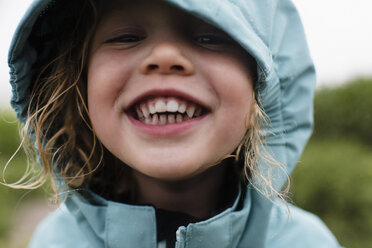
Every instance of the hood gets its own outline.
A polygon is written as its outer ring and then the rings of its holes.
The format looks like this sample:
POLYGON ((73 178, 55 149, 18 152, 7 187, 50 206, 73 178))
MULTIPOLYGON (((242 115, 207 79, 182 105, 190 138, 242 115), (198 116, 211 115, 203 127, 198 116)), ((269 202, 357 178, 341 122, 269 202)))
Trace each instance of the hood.
MULTIPOLYGON (((244 49, 256 59, 258 78, 256 84, 257 91, 261 95, 263 108, 270 121, 270 125, 266 131, 270 134, 267 143, 267 149, 275 159, 285 165, 288 174, 290 174, 298 160, 312 131, 313 119, 312 105, 315 82, 315 73, 312 61, 309 54, 301 21, 293 4, 290 0, 250 0, 220 1, 172 0, 166 1, 222 29, 238 42, 244 49)), ((35 0, 27 12, 16 30, 9 52, 8 61, 10 69, 10 82, 12 86, 12 95, 11 104, 21 122, 25 121, 27 108, 26 104, 30 96, 30 87, 32 78, 39 72, 34 70, 35 66, 53 53, 53 41, 58 38, 53 35, 60 26, 51 24, 41 18, 55 0, 35 0), (34 44, 43 44, 42 49, 34 44), (41 20, 42 25, 34 25, 41 20)), ((59 22, 68 25, 68 16, 63 16, 56 14, 56 19, 52 22, 59 22)), ((286 179, 284 173, 281 178, 276 181, 276 189, 280 189, 286 179)), ((66 7, 55 12, 66 13, 74 10, 66 7)))
MULTIPOLYGON (((289 0, 173 0, 164 0, 184 10, 223 30, 239 43, 257 61, 257 75, 256 90, 262 99, 262 106, 270 121, 270 125, 264 130, 268 135, 266 148, 273 158, 283 164, 289 175, 297 162, 312 131, 313 121, 313 114, 312 105, 315 82, 315 70, 308 50, 302 25, 294 4, 289 0)), ((58 1, 52 0, 35 0, 25 15, 15 33, 9 52, 10 81, 13 95, 10 103, 17 113, 18 118, 24 123, 26 117, 27 103, 30 96, 30 87, 32 78, 39 72, 33 69, 53 52, 53 41, 59 37, 52 37, 56 32, 56 24, 63 22, 68 25, 68 11, 74 11, 67 8, 49 10, 51 5, 58 1), (48 22, 42 18, 47 11, 57 11, 55 20, 48 22), (42 49, 34 44, 44 44, 42 49)), ((260 247, 264 244, 256 238, 263 236, 267 227, 272 203, 257 193, 249 190, 250 216, 244 225, 251 226, 253 231, 241 239, 257 240, 256 247, 260 247)), ((279 172, 280 176, 275 182, 275 189, 280 190, 287 178, 285 173, 279 172)), ((262 173, 269 173, 261 166, 262 173)))

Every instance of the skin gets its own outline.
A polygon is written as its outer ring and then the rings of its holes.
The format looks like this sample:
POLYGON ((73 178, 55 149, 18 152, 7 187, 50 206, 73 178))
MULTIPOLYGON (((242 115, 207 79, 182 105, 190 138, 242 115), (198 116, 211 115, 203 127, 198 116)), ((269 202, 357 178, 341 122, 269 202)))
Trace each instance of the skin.
POLYGON ((252 76, 248 69, 247 54, 223 32, 194 17, 164 3, 152 1, 143 1, 141 5, 123 2, 110 6, 101 19, 92 42, 88 67, 88 106, 93 126, 98 137, 104 146, 114 155, 133 170, 138 187, 137 191, 136 203, 152 204, 159 208, 184 212, 200 218, 209 216, 215 210, 219 190, 223 183, 227 167, 216 164, 225 156, 233 152, 246 132, 246 124, 254 102, 253 83, 252 76), (200 102, 210 110, 207 115, 178 132, 154 135, 143 132, 129 119, 125 111, 135 99, 151 90, 170 90, 184 93, 200 102))

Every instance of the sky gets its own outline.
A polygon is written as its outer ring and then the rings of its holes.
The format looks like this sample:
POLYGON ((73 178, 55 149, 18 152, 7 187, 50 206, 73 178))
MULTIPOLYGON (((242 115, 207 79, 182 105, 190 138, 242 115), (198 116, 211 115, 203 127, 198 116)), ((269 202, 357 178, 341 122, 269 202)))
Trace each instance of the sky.
MULTIPOLYGON (((337 85, 351 79, 361 76, 372 76, 372 0, 293 0, 297 7, 301 15, 307 37, 311 54, 313 58, 317 71, 318 77, 317 86, 328 86, 337 85)), ((32 0, 0 0, 0 28, 1 32, 0 39, 0 107, 7 107, 11 96, 9 82, 9 70, 7 64, 7 60, 8 48, 10 44, 13 33, 20 19, 32 0)))

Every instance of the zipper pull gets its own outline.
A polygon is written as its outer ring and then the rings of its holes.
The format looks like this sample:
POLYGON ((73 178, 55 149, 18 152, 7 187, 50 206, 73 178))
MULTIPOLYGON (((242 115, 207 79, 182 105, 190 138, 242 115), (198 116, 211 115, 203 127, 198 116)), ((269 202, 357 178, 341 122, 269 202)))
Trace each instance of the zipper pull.
POLYGON ((182 226, 180 226, 176 232, 176 246, 174 247, 179 248, 184 248, 185 246, 186 227, 182 226))

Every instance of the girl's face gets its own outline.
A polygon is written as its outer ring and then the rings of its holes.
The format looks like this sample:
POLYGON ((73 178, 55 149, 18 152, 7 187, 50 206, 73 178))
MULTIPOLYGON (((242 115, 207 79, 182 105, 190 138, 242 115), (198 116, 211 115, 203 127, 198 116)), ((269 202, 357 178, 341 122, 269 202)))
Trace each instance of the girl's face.
POLYGON ((230 154, 237 147, 245 133, 252 106, 254 102, 253 85, 245 51, 220 30, 190 15, 159 1, 141 1, 135 5, 132 1, 121 1, 117 5, 108 7, 99 24, 92 42, 88 67, 88 106, 94 130, 102 143, 108 150, 123 162, 135 170, 150 177, 163 180, 179 180, 189 178, 202 172, 213 165, 226 155, 230 154))

